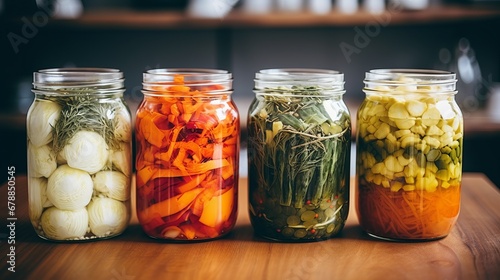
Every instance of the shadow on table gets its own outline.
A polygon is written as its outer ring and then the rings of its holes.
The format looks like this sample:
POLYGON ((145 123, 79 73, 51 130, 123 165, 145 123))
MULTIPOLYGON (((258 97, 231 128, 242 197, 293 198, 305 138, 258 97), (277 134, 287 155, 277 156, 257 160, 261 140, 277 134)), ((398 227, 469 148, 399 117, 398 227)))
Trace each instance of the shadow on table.
MULTIPOLYGON (((276 241, 264 238, 256 234, 251 225, 241 225, 235 227, 232 233, 226 237, 227 240, 246 241, 252 242, 275 243, 314 243, 315 241, 298 242, 292 241, 276 241)), ((359 225, 346 225, 342 231, 336 236, 331 238, 332 239, 360 240, 374 240, 364 232, 359 225)))

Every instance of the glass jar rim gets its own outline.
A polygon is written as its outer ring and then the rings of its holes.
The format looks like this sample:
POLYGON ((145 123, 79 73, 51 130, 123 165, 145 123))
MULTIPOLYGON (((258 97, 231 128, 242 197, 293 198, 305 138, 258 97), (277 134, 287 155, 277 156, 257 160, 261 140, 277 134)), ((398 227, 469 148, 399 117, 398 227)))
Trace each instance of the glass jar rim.
POLYGON ((429 69, 406 69, 403 68, 399 69, 373 69, 366 72, 365 77, 365 82, 373 81, 401 83, 407 84, 411 84, 412 80, 400 80, 402 77, 407 78, 418 80, 420 84, 423 82, 431 84, 450 83, 454 83, 457 81, 455 73, 450 71, 429 69))
POLYGON ((124 75, 120 70, 111 68, 75 68, 50 68, 38 70, 39 71, 33 73, 33 86, 35 90, 46 90, 71 89, 92 88, 98 90, 112 91, 113 90, 124 90, 124 75))
POLYGON ((263 90, 281 87, 289 88, 295 86, 318 86, 326 95, 337 94, 341 94, 345 93, 344 88, 344 74, 340 71, 328 69, 308 68, 271 68, 269 69, 263 69, 257 72, 254 79, 255 85, 255 91, 261 93, 263 90))
POLYGON ((306 81, 330 81, 341 82, 343 83, 344 79, 344 75, 341 71, 327 69, 305 68, 271 68, 267 69, 263 69, 256 73, 256 80, 275 81, 291 81, 295 80, 306 81))
POLYGON ((143 74, 143 93, 146 95, 156 95, 161 96, 171 94, 178 96, 183 94, 170 88, 177 85, 191 87, 199 89, 200 94, 212 95, 223 94, 231 94, 233 84, 232 73, 226 70, 219 69, 197 68, 160 68, 147 70, 143 74), (179 75, 182 76, 182 81, 178 80, 179 75))
POLYGON ((160 68, 156 69, 151 69, 144 72, 143 77, 145 83, 153 83, 157 82, 164 83, 173 82, 176 75, 183 75, 185 83, 205 81, 220 81, 229 80, 232 78, 232 74, 226 70, 217 69, 195 68, 160 68))
POLYGON ((408 92, 436 94, 456 94, 456 83, 457 81, 456 74, 452 72, 443 70, 425 69, 374 69, 365 73, 364 85, 365 83, 364 91, 383 91, 381 92, 388 91, 392 93, 399 93, 403 94, 408 92), (401 90, 400 86, 406 87, 401 90))
POLYGON ((41 83, 45 84, 67 82, 85 82, 108 81, 113 81, 123 79, 123 74, 120 70, 111 68, 50 68, 46 69, 41 69, 34 73, 34 83, 41 83))

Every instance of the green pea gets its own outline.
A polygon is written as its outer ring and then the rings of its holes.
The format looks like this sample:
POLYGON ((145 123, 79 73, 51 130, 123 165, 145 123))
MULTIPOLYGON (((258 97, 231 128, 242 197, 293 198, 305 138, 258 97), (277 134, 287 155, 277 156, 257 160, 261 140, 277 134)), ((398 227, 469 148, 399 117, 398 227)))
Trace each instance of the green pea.
POLYGON ((294 226, 299 225, 301 221, 299 217, 294 215, 293 216, 289 216, 286 221, 286 223, 290 226, 294 226))
POLYGON ((313 219, 305 222, 304 223, 303 225, 307 228, 311 227, 317 224, 318 222, 318 220, 317 219, 313 219))
POLYGON ((311 210, 307 211, 303 213, 302 212, 301 219, 303 221, 309 221, 315 218, 316 214, 314 211, 309 211, 311 210))
POLYGON ((299 229, 295 231, 294 236, 298 238, 302 238, 306 236, 307 235, 307 231, 304 229, 299 229))
POLYGON ((282 234, 287 237, 289 237, 293 236, 295 231, 294 230, 294 229, 287 227, 282 230, 282 234))

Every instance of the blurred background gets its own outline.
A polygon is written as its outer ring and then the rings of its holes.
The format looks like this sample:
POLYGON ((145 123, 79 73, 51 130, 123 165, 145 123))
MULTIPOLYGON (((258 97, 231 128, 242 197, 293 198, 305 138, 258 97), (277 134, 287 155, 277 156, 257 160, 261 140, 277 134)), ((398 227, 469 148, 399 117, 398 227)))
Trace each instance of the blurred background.
POLYGON ((254 95, 252 91, 254 74, 260 69, 286 67, 329 68, 344 72, 347 92, 344 97, 354 119, 357 107, 365 96, 362 91, 364 72, 376 68, 430 68, 455 71, 459 78, 457 99, 465 117, 464 171, 484 172, 499 186, 500 133, 500 1, 489 0, 236 0, 0 0, 0 56, 1 74, 0 131, 4 139, 0 156, 1 166, 15 166, 18 172, 26 172, 26 139, 25 116, 34 96, 31 91, 32 73, 40 69, 58 67, 107 67, 123 70, 126 80, 126 100, 133 114, 142 98, 142 73, 147 69, 185 67, 226 69, 234 74, 234 98, 242 116, 243 140, 248 107, 254 95))

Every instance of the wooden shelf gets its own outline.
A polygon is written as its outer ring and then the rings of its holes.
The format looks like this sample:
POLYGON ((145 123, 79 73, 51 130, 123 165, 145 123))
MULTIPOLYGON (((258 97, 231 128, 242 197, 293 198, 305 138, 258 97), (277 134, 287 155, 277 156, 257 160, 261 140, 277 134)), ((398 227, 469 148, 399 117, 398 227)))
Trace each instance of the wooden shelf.
POLYGON ((500 19, 500 8, 496 6, 492 7, 460 6, 436 6, 425 10, 419 11, 388 10, 379 16, 362 11, 349 15, 333 11, 324 15, 317 15, 305 12, 295 13, 273 13, 261 15, 250 14, 237 10, 222 18, 210 19, 189 16, 183 11, 146 11, 124 10, 110 10, 90 11, 75 19, 53 19, 49 25, 59 27, 127 28, 136 29, 146 28, 163 29, 194 28, 208 29, 219 28, 275 28, 320 27, 351 26, 370 24, 378 21, 392 26, 397 25, 428 24, 484 20, 493 19, 500 19))

